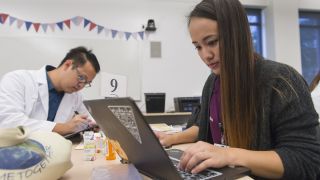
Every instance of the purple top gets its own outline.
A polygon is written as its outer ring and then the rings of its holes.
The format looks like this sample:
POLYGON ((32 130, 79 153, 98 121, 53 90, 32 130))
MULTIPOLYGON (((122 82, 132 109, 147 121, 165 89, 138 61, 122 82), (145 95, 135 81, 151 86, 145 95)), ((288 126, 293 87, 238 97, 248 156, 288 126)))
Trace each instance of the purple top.
POLYGON ((220 78, 218 77, 215 82, 214 85, 213 93, 212 94, 210 104, 210 125, 212 138, 214 143, 222 144, 222 134, 221 129, 220 127, 222 126, 221 121, 221 103, 220 82, 220 78))

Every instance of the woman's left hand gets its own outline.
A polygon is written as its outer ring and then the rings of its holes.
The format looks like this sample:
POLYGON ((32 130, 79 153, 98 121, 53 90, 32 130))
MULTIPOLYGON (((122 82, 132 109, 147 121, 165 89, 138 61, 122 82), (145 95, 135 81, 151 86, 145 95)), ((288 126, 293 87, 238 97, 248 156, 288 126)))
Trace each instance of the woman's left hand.
POLYGON ((210 167, 216 168, 220 168, 229 165, 229 158, 228 148, 215 146, 211 144, 202 141, 198 141, 200 142, 195 143, 184 152, 180 159, 180 163, 179 168, 182 170, 193 173, 198 173, 210 167))

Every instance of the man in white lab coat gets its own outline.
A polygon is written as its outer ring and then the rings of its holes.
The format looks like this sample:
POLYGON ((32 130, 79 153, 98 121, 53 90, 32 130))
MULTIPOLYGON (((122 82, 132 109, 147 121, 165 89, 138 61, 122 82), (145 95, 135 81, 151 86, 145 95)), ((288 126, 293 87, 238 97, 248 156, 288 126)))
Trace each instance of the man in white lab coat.
POLYGON ((83 47, 78 47, 70 50, 57 68, 48 65, 43 67, 39 70, 18 70, 5 74, 2 78, 0 84, 0 127, 4 128, 20 126, 25 126, 31 131, 52 131, 64 135, 79 131, 89 126, 93 126, 94 122, 92 118, 83 103, 83 97, 79 91, 90 84, 100 70, 100 65, 95 55, 90 51, 83 47))

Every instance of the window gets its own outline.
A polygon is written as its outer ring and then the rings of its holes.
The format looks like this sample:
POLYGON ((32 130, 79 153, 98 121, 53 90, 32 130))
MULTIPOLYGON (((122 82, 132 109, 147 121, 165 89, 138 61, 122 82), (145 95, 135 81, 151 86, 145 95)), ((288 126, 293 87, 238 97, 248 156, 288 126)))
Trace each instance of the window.
POLYGON ((261 13, 261 9, 256 9, 246 8, 247 15, 250 26, 250 29, 252 34, 253 44, 256 52, 262 55, 262 32, 261 13))
POLYGON ((315 75, 317 74, 320 68, 320 13, 318 12, 299 12, 300 34, 301 53, 302 69, 302 73, 307 82, 310 84, 315 75))

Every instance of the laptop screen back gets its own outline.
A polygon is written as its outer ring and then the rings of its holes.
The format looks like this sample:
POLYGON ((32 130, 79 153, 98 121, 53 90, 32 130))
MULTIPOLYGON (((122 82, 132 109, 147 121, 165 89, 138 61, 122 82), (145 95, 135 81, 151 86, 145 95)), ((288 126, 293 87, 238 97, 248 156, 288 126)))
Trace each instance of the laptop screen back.
POLYGON ((113 99, 90 100, 84 102, 89 111, 101 128, 107 137, 117 142, 120 147, 124 150, 130 162, 132 162, 139 171, 151 177, 163 179, 181 179, 181 178, 175 169, 168 156, 164 150, 149 126, 144 119, 144 117, 132 99, 128 98, 111 98, 113 99))
MULTIPOLYGON (((182 179, 178 172, 175 168, 167 154, 162 147, 149 125, 148 125, 139 109, 131 98, 112 98, 110 99, 106 99, 85 101, 84 103, 93 117, 100 126, 107 137, 111 139, 115 147, 120 147, 125 152, 117 151, 118 154, 133 163, 138 170, 142 173, 153 178, 160 179, 182 179)), ((250 173, 250 169, 243 167, 238 167, 232 168, 228 166, 217 170, 223 174, 213 178, 216 179, 234 179, 250 173)))

